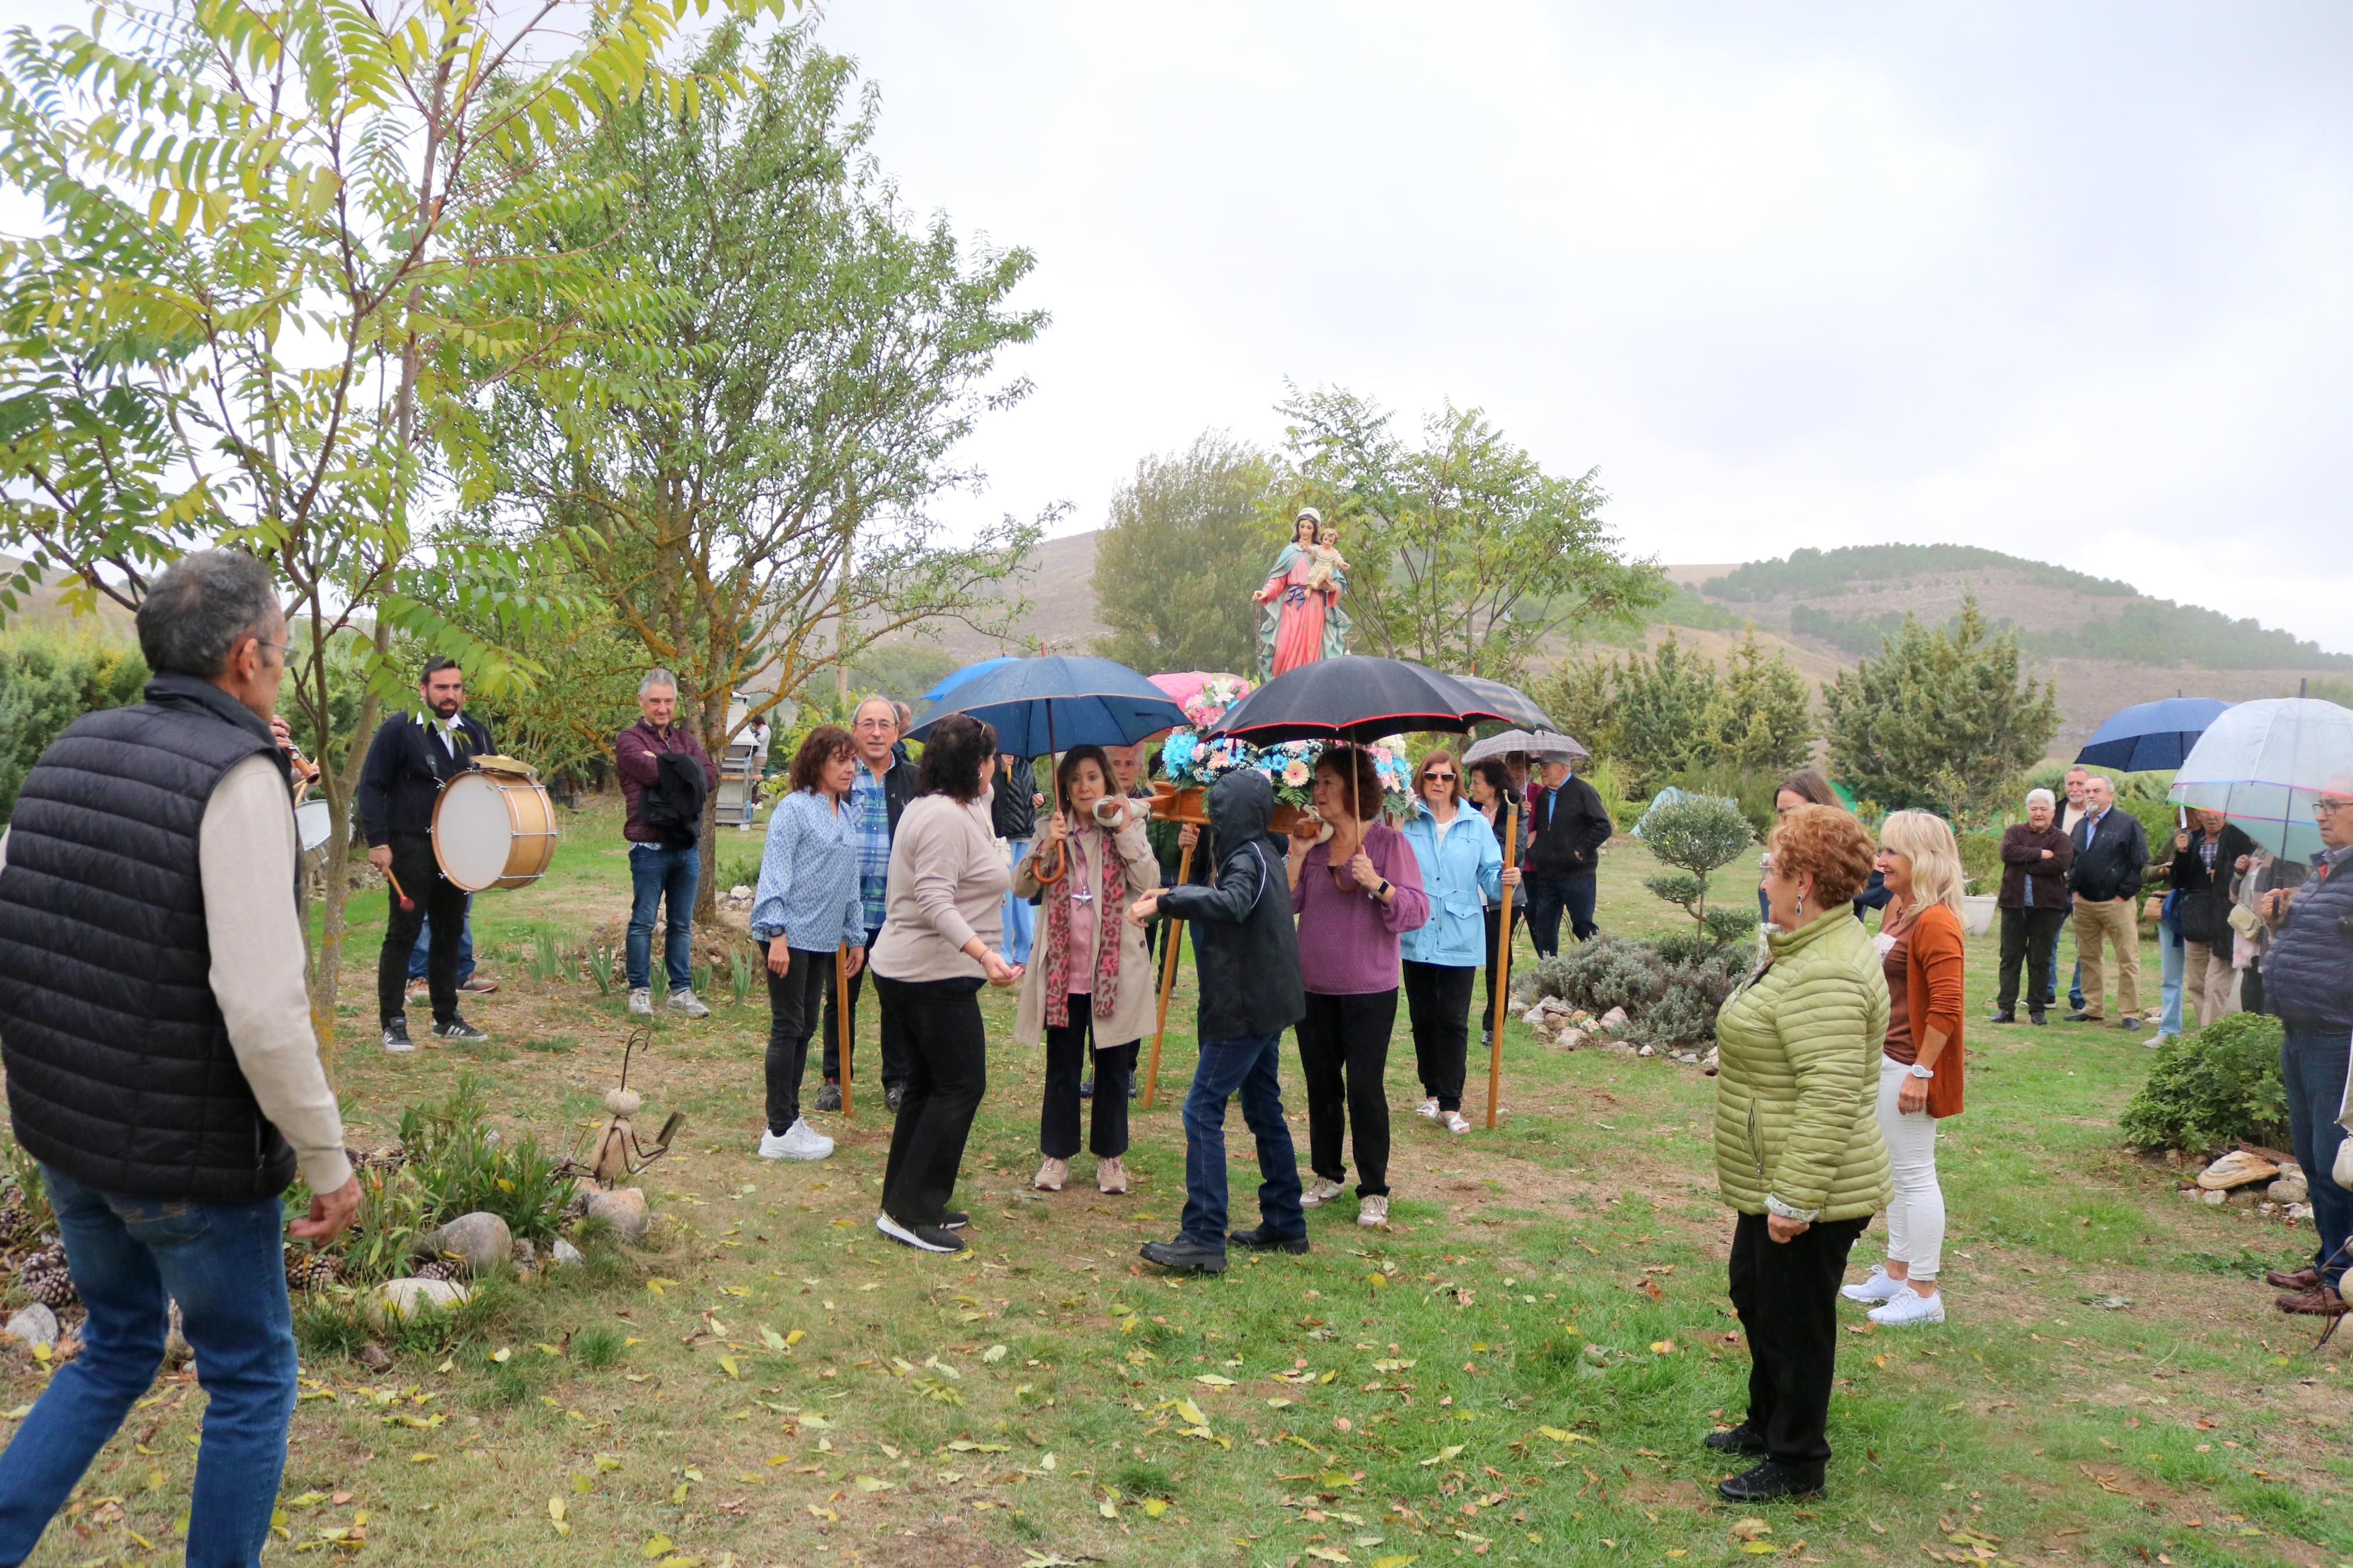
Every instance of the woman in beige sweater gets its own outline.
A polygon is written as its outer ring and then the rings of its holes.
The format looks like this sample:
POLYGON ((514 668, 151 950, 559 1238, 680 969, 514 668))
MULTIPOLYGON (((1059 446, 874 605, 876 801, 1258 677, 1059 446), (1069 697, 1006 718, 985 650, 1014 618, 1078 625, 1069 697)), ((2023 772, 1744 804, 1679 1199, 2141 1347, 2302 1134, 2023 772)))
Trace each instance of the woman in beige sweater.
POLYGON ((949 715, 933 726, 922 757, 918 796, 906 806, 894 837, 887 882, 885 921, 870 958, 884 1009, 902 1031, 911 1064, 888 1157, 877 1229, 905 1245, 938 1254, 961 1252, 970 1215, 946 1208, 975 1113, 986 1089, 986 1037, 976 994, 983 984, 1018 984, 1025 972, 997 951, 1010 873, 994 837, 987 775, 997 747, 994 729, 965 715, 949 715))
POLYGON ((1114 769, 1103 748, 1082 744, 1064 754, 1055 773, 1061 809, 1045 825, 1040 847, 1061 846, 1045 858, 1067 864, 1067 873, 1049 887, 1037 879, 1038 855, 1026 859, 1013 876, 1016 898, 1041 898, 1043 908, 1017 1016, 1015 1038, 1025 1046, 1044 1039, 1048 1053, 1040 1125, 1041 1166, 1032 1184, 1040 1191, 1060 1192, 1080 1143, 1080 1084, 1091 1044, 1100 1082, 1093 1097, 1089 1146, 1096 1157, 1098 1191, 1116 1194, 1128 1190, 1122 1158, 1128 1144, 1127 1096, 1141 1034, 1151 1023, 1156 988, 1144 926, 1119 918, 1140 892, 1159 888, 1159 864, 1145 831, 1143 807, 1111 795, 1114 769), (1098 804, 1112 821, 1100 820, 1098 804))

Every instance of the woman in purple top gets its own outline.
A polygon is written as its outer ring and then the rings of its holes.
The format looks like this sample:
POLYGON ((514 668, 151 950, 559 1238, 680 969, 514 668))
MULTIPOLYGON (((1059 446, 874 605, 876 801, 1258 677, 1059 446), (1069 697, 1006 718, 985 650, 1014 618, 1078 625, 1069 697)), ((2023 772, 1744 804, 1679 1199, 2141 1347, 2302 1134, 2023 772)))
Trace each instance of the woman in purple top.
POLYGON ((1306 1010, 1296 1029, 1307 1095, 1314 1182, 1302 1195, 1303 1206, 1315 1207, 1341 1194, 1343 1137, 1353 1128, 1361 1226, 1387 1224, 1389 1130, 1384 1078, 1399 991, 1399 935, 1424 924, 1430 910, 1416 857, 1403 835, 1377 821, 1382 795, 1374 760, 1362 750, 1335 747, 1319 758, 1314 774, 1314 816, 1303 813, 1292 830, 1286 868, 1299 924, 1299 948, 1306 1010), (1325 822, 1333 826, 1328 841, 1315 842, 1325 822))

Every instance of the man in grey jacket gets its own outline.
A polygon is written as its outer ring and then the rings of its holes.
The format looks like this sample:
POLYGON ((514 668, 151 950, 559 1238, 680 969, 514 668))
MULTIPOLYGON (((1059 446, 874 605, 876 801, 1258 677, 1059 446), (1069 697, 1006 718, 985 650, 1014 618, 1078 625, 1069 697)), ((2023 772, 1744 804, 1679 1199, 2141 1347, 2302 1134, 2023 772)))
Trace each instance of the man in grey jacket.
POLYGON ((1272 809, 1271 781, 1257 770, 1240 770, 1214 784, 1207 801, 1213 839, 1223 852, 1214 884, 1148 889, 1131 908, 1128 917, 1141 925, 1157 914, 1193 921, 1199 994, 1197 1074, 1182 1112, 1187 1132, 1187 1197, 1176 1241, 1146 1243, 1140 1256, 1163 1267, 1210 1273, 1225 1270, 1228 1241, 1250 1249, 1303 1253, 1309 1250, 1295 1152, 1280 1101, 1279 1073, 1281 1034, 1306 1014, 1294 918, 1282 856, 1265 843, 1272 809), (1246 1122, 1255 1135, 1261 1172, 1261 1224, 1229 1236, 1224 1118, 1227 1102, 1239 1091, 1246 1122))
POLYGON ((264 563, 237 551, 188 554, 157 579, 136 616, 142 648, 154 675, 141 704, 85 714, 64 731, 28 773, 0 856, 0 1031, 14 1132, 39 1166, 87 1318, 81 1354, 60 1366, 0 1458, 0 1563, 18 1563, 152 1381, 164 1352, 168 1300, 177 1300, 207 1403, 187 1529, 189 1563, 254 1563, 269 1533, 296 1394, 297 1361, 282 1257, 284 1235, 325 1242, 349 1225, 360 1197, 311 1024, 296 873, 298 850, 286 761, 268 725, 288 654, 285 623, 264 563), (307 1215, 286 1226, 280 1194, 299 1171, 312 1194, 307 1215))

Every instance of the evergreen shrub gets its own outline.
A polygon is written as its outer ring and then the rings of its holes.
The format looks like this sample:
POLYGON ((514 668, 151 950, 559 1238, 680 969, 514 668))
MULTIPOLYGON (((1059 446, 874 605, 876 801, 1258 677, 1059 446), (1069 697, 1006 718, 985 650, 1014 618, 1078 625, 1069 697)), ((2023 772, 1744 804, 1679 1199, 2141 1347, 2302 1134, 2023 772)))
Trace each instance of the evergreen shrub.
POLYGON ((2279 1058, 2284 1030, 2278 1019, 2264 1015, 2232 1014, 2175 1040, 2160 1049, 2151 1071, 2121 1116, 2120 1128, 2126 1142, 2143 1149, 2176 1149, 2202 1158, 2239 1141, 2282 1147, 2288 1140, 2287 1104, 2279 1058))

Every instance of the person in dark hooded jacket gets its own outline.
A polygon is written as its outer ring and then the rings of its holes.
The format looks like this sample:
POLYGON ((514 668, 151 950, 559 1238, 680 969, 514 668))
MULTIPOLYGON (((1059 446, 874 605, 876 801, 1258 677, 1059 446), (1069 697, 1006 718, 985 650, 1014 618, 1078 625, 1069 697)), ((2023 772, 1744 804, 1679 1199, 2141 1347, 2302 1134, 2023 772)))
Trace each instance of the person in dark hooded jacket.
POLYGON ((1266 840, 1274 801, 1270 779, 1253 769, 1220 779, 1207 797, 1213 841, 1223 851, 1213 884, 1147 890, 1130 909, 1129 918, 1142 924, 1158 914, 1193 921, 1198 986, 1198 1066, 1183 1110, 1187 1137, 1187 1197, 1176 1241, 1146 1243, 1143 1258, 1161 1266, 1213 1273, 1226 1269, 1228 1241, 1250 1249, 1305 1253, 1308 1245, 1295 1153, 1279 1095, 1281 1035, 1306 1013, 1295 929, 1282 854, 1266 840), (1224 1117, 1227 1101, 1238 1092, 1259 1152, 1261 1224, 1229 1236, 1224 1117))

